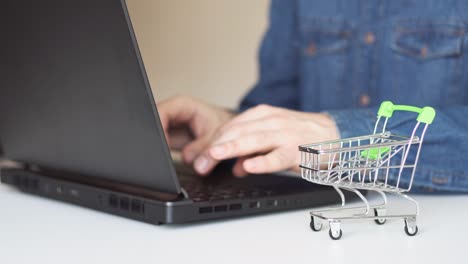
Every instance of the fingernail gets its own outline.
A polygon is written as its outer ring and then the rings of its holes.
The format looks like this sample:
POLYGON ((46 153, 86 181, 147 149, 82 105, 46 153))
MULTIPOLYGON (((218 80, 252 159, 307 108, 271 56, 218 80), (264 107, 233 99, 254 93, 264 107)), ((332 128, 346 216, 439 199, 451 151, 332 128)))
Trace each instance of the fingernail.
POLYGON ((213 157, 218 158, 222 158, 225 154, 225 147, 222 145, 218 145, 220 146, 216 146, 211 149, 210 152, 213 156, 213 157))
POLYGON ((207 169, 208 163, 208 159, 202 156, 196 159, 194 165, 195 169, 200 173, 205 173, 207 169))

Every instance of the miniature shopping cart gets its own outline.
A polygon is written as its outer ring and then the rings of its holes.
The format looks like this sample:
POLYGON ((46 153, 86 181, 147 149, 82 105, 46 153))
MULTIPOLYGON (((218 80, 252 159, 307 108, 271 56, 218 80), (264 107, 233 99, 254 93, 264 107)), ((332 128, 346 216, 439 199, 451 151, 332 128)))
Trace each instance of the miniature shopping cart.
POLYGON ((421 108, 403 105, 396 105, 386 100, 379 108, 373 134, 366 136, 356 137, 299 146, 301 154, 301 174, 303 179, 318 184, 332 186, 337 192, 341 199, 341 205, 321 210, 312 211, 310 226, 312 230, 317 231, 321 230, 323 221, 329 221, 329 236, 336 241, 342 237, 341 220, 370 219, 381 225, 385 223, 386 219, 400 218, 404 219, 405 225, 404 231, 410 236, 414 236, 419 231, 415 220, 419 213, 419 207, 416 201, 404 193, 410 191, 412 185, 419 156, 425 133, 429 124, 435 119, 435 110, 430 107, 421 108), (395 111, 407 111, 419 113, 410 137, 395 135, 386 130, 387 123, 395 111), (413 204, 410 213, 396 213, 388 214, 387 209, 387 198, 386 193, 395 195, 405 199, 413 204), (345 207, 345 196, 342 190, 346 190, 357 195, 364 202, 363 206, 345 207), (378 204, 370 204, 363 194, 361 190, 376 191, 382 199, 378 204))

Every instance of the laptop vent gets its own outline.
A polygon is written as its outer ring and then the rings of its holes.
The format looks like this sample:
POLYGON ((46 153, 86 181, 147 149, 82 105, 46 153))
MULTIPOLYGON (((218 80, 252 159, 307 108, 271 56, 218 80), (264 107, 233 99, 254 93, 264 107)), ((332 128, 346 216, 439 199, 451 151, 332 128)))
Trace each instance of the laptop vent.
POLYGON ((37 179, 33 179, 26 176, 20 176, 16 175, 13 180, 14 181, 13 184, 23 190, 28 191, 38 191, 39 189, 39 180, 37 179))
POLYGON ((135 214, 144 215, 144 204, 142 200, 125 196, 119 196, 115 194, 110 194, 108 200, 108 206, 114 210, 117 210, 123 212, 129 212, 135 214))
POLYGON ((216 213, 218 213, 230 211, 234 211, 241 210, 242 208, 242 204, 238 203, 234 204, 230 204, 211 206, 199 207, 199 214, 216 213))

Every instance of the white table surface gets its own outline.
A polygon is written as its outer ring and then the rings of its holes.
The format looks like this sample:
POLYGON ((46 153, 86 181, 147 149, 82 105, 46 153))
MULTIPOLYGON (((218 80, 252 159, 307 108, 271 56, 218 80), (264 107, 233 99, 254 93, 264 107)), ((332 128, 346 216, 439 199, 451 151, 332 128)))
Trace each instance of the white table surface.
MULTIPOLYGON (((431 195, 415 195, 421 206, 421 214, 418 219, 419 233, 414 237, 409 237, 403 232, 403 220, 389 220, 384 226, 379 226, 368 220, 359 222, 346 222, 342 223, 343 237, 340 241, 332 241, 328 235, 328 226, 319 232, 312 232, 309 228, 308 210, 303 210, 237 219, 207 222, 196 224, 172 226, 155 226, 47 199, 21 193, 12 188, 0 184, 0 263, 6 264, 15 263, 164 263, 237 263, 319 263, 468 263, 468 195, 439 196, 431 195)), ((403 205, 397 201, 391 200, 394 204, 403 205)))

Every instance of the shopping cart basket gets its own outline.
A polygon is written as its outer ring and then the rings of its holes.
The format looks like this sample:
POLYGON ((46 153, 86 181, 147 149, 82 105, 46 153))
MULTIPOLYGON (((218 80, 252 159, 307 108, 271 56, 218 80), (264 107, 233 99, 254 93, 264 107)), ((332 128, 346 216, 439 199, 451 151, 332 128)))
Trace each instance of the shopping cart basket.
POLYGON ((385 101, 380 106, 372 135, 343 139, 298 146, 301 153, 301 174, 303 179, 318 184, 331 186, 338 192, 342 205, 310 212, 311 218, 310 227, 315 231, 321 230, 323 221, 329 221, 329 236, 336 241, 342 237, 341 221, 357 219, 372 219, 378 224, 384 224, 387 219, 400 218, 404 219, 405 225, 404 231, 410 236, 414 236, 418 231, 416 218, 419 214, 419 207, 417 202, 405 193, 410 191, 413 182, 421 148, 427 127, 435 119, 435 110, 431 107, 421 108, 403 105, 395 105, 389 101, 385 101), (386 130, 387 123, 395 111, 406 111, 418 113, 415 126, 409 137, 395 135, 386 130), (388 214, 387 209, 387 194, 392 194, 404 198, 413 204, 411 213, 396 213, 388 214), (345 207, 345 196, 342 190, 348 190, 357 195, 363 202, 364 206, 345 207), (371 204, 359 190, 375 191, 383 198, 379 204, 371 204))

